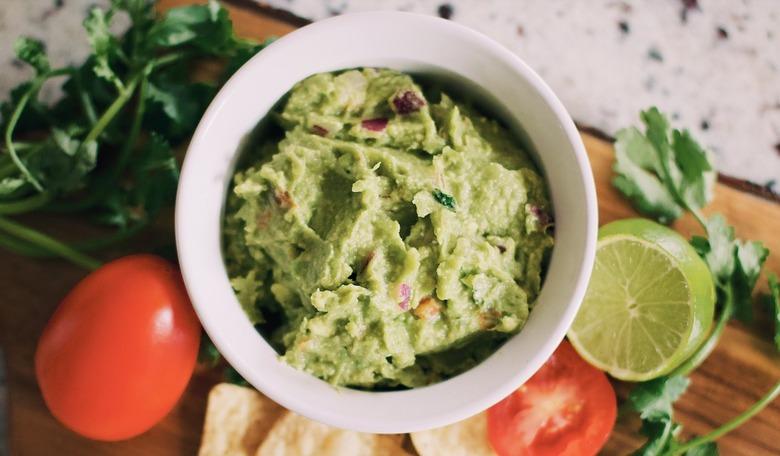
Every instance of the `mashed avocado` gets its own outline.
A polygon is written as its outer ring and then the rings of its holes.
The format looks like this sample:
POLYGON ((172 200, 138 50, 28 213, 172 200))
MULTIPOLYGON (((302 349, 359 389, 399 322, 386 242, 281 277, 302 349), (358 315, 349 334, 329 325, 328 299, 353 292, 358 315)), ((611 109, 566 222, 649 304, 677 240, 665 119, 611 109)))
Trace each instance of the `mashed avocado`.
POLYGON ((369 388, 422 386, 465 371, 491 354, 505 339, 522 328, 540 290, 543 264, 554 241, 549 233, 551 209, 544 179, 507 129, 442 93, 428 98, 409 75, 385 69, 365 69, 314 75, 294 86, 277 117, 283 131, 279 138, 266 137, 252 147, 247 164, 237 172, 227 206, 224 230, 226 260, 232 285, 249 318, 279 350, 285 362, 333 384, 369 388))

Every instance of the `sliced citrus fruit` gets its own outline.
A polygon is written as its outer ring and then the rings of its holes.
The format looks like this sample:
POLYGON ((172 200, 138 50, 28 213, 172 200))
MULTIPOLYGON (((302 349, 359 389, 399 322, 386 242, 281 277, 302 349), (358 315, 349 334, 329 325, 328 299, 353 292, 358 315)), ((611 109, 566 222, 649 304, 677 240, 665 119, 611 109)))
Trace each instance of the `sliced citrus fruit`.
POLYGON ((568 335, 571 342, 583 358, 618 379, 630 381, 643 381, 669 373, 696 350, 707 334, 713 319, 715 292, 713 281, 708 267, 686 240, 673 230, 646 219, 629 219, 611 223, 600 228, 595 264, 586 296, 568 335))

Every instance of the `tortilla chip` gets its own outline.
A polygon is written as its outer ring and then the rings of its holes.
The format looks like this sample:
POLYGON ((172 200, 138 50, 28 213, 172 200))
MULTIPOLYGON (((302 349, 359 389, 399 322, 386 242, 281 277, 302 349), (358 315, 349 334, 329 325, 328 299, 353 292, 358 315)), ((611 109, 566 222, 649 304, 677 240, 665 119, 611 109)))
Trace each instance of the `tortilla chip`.
POLYGON ((198 456, 253 456, 273 425, 284 413, 285 409, 253 389, 222 382, 210 390, 201 445, 198 456))
POLYGON ((430 430, 412 433, 411 437, 414 447, 421 456, 495 456, 495 452, 490 446, 487 435, 487 415, 483 412, 465 420, 443 427, 430 430))
POLYGON ((289 412, 284 417, 278 420, 257 452, 257 456, 342 456, 349 455, 372 456, 403 456, 410 455, 402 447, 403 436, 370 434, 345 430, 329 426, 289 412))

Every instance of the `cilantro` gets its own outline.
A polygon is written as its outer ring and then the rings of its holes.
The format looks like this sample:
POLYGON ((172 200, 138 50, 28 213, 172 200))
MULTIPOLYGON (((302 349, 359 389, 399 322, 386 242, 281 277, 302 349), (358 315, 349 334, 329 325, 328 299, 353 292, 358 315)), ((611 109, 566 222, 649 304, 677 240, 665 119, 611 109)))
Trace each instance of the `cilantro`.
POLYGON ((728 226, 724 217, 717 214, 707 220, 704 227, 707 233, 707 237, 694 236, 690 242, 706 262, 716 282, 721 283, 728 282, 735 269, 734 260, 735 236, 733 228, 728 226))
POLYGON ((221 355, 216 347, 207 335, 205 333, 202 335, 198 358, 198 362, 209 367, 214 367, 218 365, 221 359, 221 355))
POLYGON ((639 413, 642 420, 641 432, 649 439, 635 454, 645 456, 663 454, 669 447, 676 429, 673 419, 673 404, 687 388, 690 382, 687 378, 679 376, 663 377, 639 384, 632 390, 629 396, 629 400, 634 409, 639 413))
POLYGON ((90 269, 99 263, 84 253, 126 240, 152 223, 161 211, 173 205, 179 167, 173 152, 187 140, 220 84, 245 61, 261 49, 263 45, 237 38, 227 12, 215 1, 172 9, 159 16, 150 0, 112 0, 107 8, 91 7, 83 23, 92 53, 81 65, 52 68, 46 55, 44 44, 31 38, 20 38, 14 47, 18 59, 30 65, 34 71, 33 77, 13 90, 8 100, 0 104, 0 130, 3 134, 3 143, 0 147, 0 245, 19 253, 37 256, 60 256, 90 269), (67 244, 14 221, 8 217, 42 210, 110 226, 116 230, 105 236, 67 244), (214 58, 226 62, 224 73, 215 85, 192 80, 192 65, 205 58, 214 58), (52 106, 38 102, 38 94, 43 84, 54 77, 64 77, 63 97, 52 106), (129 27, 124 34, 113 34, 112 25, 120 15, 129 18, 129 27))
POLYGON ((45 47, 41 41, 27 37, 22 37, 17 40, 14 46, 14 50, 17 58, 33 67, 38 74, 44 74, 49 71, 50 67, 49 61, 45 51, 45 47))
POLYGON ((770 274, 768 278, 769 288, 770 293, 769 296, 769 309, 771 317, 774 322, 774 343, 778 350, 780 350, 780 284, 776 275, 770 274))
POLYGON ((439 189, 435 189, 432 193, 435 200, 442 205, 448 209, 455 211, 456 201, 454 197, 444 192, 439 189))
MULTIPOLYGON (((687 131, 671 129, 667 119, 657 108, 651 108, 640 115, 645 127, 644 133, 635 128, 622 129, 617 135, 614 186, 626 196, 638 211, 663 223, 671 223, 686 212, 692 213, 707 235, 693 237, 690 242, 706 263, 713 277, 717 290, 718 318, 708 337, 691 357, 685 361, 669 376, 638 384, 631 393, 630 400, 642 420, 642 433, 649 438, 636 454, 645 455, 677 454, 698 455, 715 455, 717 451, 714 440, 738 426, 758 412, 780 393, 780 383, 751 407, 733 420, 708 434, 685 443, 678 442, 674 436, 682 427, 673 421, 673 404, 689 383, 685 376, 701 364, 715 347, 727 323, 734 317, 747 321, 752 319, 752 294, 769 251, 758 241, 744 241, 736 238, 734 230, 720 213, 705 218, 700 210, 712 200, 715 174, 707 153, 687 131)), ((771 310, 777 319, 775 342, 780 349, 780 315, 777 282, 770 280, 773 296, 771 310)))
POLYGON ((112 187, 97 208, 99 219, 105 223, 123 228, 146 222, 149 218, 149 214, 155 214, 174 198, 178 179, 179 169, 169 144, 158 133, 152 133, 145 145, 137 151, 137 160, 129 165, 126 175, 126 187, 112 187))
POLYGON ((226 381, 230 383, 242 386, 251 386, 241 375, 236 369, 231 366, 227 366, 224 370, 223 375, 226 381))
POLYGON ((695 236, 690 242, 706 262, 721 293, 722 311, 732 313, 744 321, 750 321, 752 317, 752 301, 751 296, 763 265, 769 253, 760 241, 741 241, 735 238, 734 229, 726 224, 726 219, 717 213, 704 221, 704 226, 709 238, 695 236))
POLYGON ((184 84, 166 75, 166 78, 159 78, 149 81, 147 99, 149 103, 147 117, 148 121, 154 121, 158 130, 164 131, 168 138, 179 140, 189 135, 195 128, 208 104, 216 92, 216 87, 203 83, 184 84))
POLYGON ((712 200, 716 174, 710 162, 708 154, 692 137, 688 131, 672 130, 665 116, 655 107, 641 113, 641 118, 645 126, 645 134, 633 127, 618 131, 615 145, 616 161, 613 167, 616 174, 613 183, 631 202, 637 210, 655 218, 662 223, 670 223, 677 219, 687 210, 698 214, 699 210, 712 200))
POLYGON ((672 195, 654 173, 660 166, 656 164, 657 159, 651 144, 641 132, 633 127, 617 132, 615 147, 616 159, 613 169, 616 174, 613 180, 613 185, 629 199, 638 211, 653 217, 663 223, 669 223, 682 215, 682 210, 672 195))
POLYGON ((163 47, 175 47, 188 46, 208 54, 232 57, 246 49, 257 49, 256 43, 243 40, 236 37, 227 11, 215 1, 211 0, 207 5, 194 5, 181 7, 170 10, 164 18, 154 24, 149 33, 149 40, 152 44, 163 47))
POLYGON ((114 12, 113 8, 108 9, 107 11, 97 7, 92 7, 83 23, 89 41, 93 51, 94 59, 94 63, 93 70, 97 76, 102 78, 113 84, 116 88, 120 90, 124 87, 120 78, 114 71, 110 63, 119 55, 123 55, 117 44, 117 39, 110 33, 109 28, 114 12))
POLYGON ((5 198, 11 197, 24 185, 26 181, 22 178, 18 177, 4 177, 0 182, 0 197, 5 198))

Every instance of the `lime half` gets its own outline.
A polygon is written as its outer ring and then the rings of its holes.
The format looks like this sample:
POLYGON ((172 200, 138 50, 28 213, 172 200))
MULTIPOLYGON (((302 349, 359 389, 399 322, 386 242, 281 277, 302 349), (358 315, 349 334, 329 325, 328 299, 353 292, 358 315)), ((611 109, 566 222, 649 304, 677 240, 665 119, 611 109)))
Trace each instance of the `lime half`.
POLYGON ((706 336, 713 319, 715 295, 714 285, 708 267, 686 240, 670 229, 646 219, 630 219, 611 223, 600 228, 595 264, 585 299, 567 336, 583 358, 618 379, 630 381, 643 381, 669 373, 696 350, 706 336))

